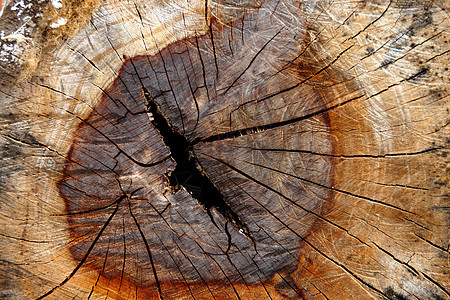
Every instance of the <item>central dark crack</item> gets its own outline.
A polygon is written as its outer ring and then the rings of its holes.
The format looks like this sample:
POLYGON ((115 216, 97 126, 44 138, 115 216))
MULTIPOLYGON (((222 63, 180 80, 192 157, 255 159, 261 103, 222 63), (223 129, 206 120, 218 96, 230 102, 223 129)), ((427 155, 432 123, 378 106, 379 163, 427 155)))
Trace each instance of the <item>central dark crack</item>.
MULTIPOLYGON (((209 178, 202 168, 197 159, 193 150, 193 146, 187 140, 184 135, 174 128, 159 107, 148 90, 143 88, 144 95, 147 101, 147 109, 152 115, 151 124, 158 130, 162 137, 165 144, 169 149, 172 157, 176 163, 176 168, 168 176, 170 185, 176 192, 182 186, 206 209, 214 225, 219 228, 215 222, 210 212, 211 208, 215 207, 222 216, 243 234, 253 240, 248 228, 226 202, 223 196, 209 178)), ((229 235, 227 227, 225 227, 228 237, 229 235)))

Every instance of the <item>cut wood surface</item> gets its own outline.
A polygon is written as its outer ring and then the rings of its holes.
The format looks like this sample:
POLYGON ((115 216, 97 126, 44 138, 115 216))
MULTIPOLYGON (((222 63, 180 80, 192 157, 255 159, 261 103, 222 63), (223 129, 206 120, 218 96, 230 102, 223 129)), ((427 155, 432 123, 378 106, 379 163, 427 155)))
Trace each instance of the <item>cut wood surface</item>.
POLYGON ((449 256, 448 146, 449 140, 448 1, 297 1, 293 0, 141 1, 53 1, 49 2, 7 1, 0 22, 0 127, 0 297, 10 299, 450 299, 449 256))

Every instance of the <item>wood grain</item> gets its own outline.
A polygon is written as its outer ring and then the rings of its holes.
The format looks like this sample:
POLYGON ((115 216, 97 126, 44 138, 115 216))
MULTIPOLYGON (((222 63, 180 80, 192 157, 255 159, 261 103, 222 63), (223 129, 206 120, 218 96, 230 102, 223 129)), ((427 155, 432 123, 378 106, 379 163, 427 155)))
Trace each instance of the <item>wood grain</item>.
MULTIPOLYGON (((190 1, 106 2, 93 12, 83 10, 75 26, 62 27, 52 36, 61 43, 39 44, 43 55, 28 55, 24 50, 19 63, 1 68, 7 79, 2 82, 0 193, 1 297, 16 299, 331 299, 446 299, 450 297, 448 211, 448 4, 444 2, 305 2, 268 0, 264 1, 190 1), (152 123, 146 90, 173 127, 186 139, 202 170, 223 196, 225 202, 250 230, 246 237, 217 207, 207 208, 185 188, 174 188, 167 178, 177 165, 159 130, 152 123)), ((5 15, 0 19, 14 31, 24 24, 5 15)), ((47 27, 35 26, 31 40, 47 27)), ((1 36, 2 45, 13 43, 1 36)), ((38 47, 26 42, 20 47, 38 47)))

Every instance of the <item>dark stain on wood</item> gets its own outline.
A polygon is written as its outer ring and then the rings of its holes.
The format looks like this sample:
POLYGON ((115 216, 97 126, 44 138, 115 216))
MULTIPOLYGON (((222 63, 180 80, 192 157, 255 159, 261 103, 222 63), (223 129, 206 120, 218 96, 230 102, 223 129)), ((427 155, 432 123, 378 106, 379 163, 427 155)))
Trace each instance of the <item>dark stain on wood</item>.
MULTIPOLYGON (((159 107, 145 87, 143 87, 144 95, 147 101, 147 109, 151 115, 151 123, 158 131, 162 137, 164 143, 170 150, 170 155, 176 164, 176 169, 165 174, 169 180, 170 186, 173 190, 172 193, 177 192, 180 187, 184 187, 189 194, 194 198, 198 200, 199 204, 203 205, 209 214, 214 225, 217 226, 209 210, 214 207, 224 218, 226 222, 236 227, 237 230, 254 241, 252 236, 248 228, 240 219, 228 204, 224 201, 224 197, 210 179, 199 163, 194 151, 192 143, 188 143, 185 136, 171 125, 169 121, 160 110, 159 107)), ((227 227, 225 227, 227 235, 229 235, 227 227)))
POLYGON ((280 294, 293 298, 302 298, 302 292, 292 283, 289 274, 296 269, 304 240, 315 226, 326 205, 331 205, 332 190, 323 187, 332 185, 333 157, 308 155, 309 150, 332 154, 333 148, 329 133, 331 125, 327 113, 327 100, 314 86, 333 83, 331 67, 325 73, 307 54, 306 27, 297 3, 276 3, 269 1, 256 13, 245 15, 245 31, 239 22, 227 25, 211 21, 211 29, 207 34, 179 41, 159 51, 156 55, 127 58, 112 85, 105 90, 99 103, 87 118, 81 120, 69 153, 63 177, 57 186, 65 203, 72 243, 70 251, 78 266, 62 284, 68 281, 81 267, 95 270, 101 278, 117 286, 117 293, 131 285, 163 298, 172 297, 172 293, 194 295, 193 286, 204 285, 211 296, 220 298, 209 285, 233 286, 236 299, 240 297, 233 284, 268 285, 275 274, 284 279, 275 286, 280 294), (200 175, 208 178, 233 213, 231 217, 215 202, 203 205, 188 187, 174 188, 178 173, 174 146, 169 146, 154 123, 155 113, 149 109, 149 94, 173 130, 183 136, 187 148, 195 158, 195 164, 200 175), (264 148, 283 151, 260 151, 264 148), (306 150, 305 155, 295 150, 306 150))
POLYGON ((393 287, 388 287, 385 292, 389 299, 394 300, 408 300, 408 297, 404 296, 403 294, 397 293, 391 288, 393 287))

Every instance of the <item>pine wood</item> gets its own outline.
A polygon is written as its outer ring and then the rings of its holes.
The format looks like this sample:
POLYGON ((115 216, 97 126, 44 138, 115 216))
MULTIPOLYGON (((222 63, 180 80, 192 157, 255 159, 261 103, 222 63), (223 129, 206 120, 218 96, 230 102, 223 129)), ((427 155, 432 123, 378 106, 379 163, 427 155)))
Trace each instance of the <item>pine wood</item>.
POLYGON ((12 45, 14 53, 0 53, 2 78, 0 195, 1 297, 13 299, 414 299, 448 299, 450 295, 449 267, 448 170, 448 4, 444 2, 306 2, 267 0, 263 1, 112 1, 76 9, 77 2, 64 2, 62 11, 50 6, 24 12, 34 15, 21 33, 24 18, 9 9, 15 3, 9 3, 0 21, 9 32, 1 36, 2 45, 12 45), (201 168, 245 226, 236 225, 216 208, 207 209, 185 189, 172 187, 167 178, 177 165, 147 109, 150 101, 155 101, 173 128, 185 136, 201 168), (67 17, 67 24, 52 30, 50 25, 61 16, 67 17))

